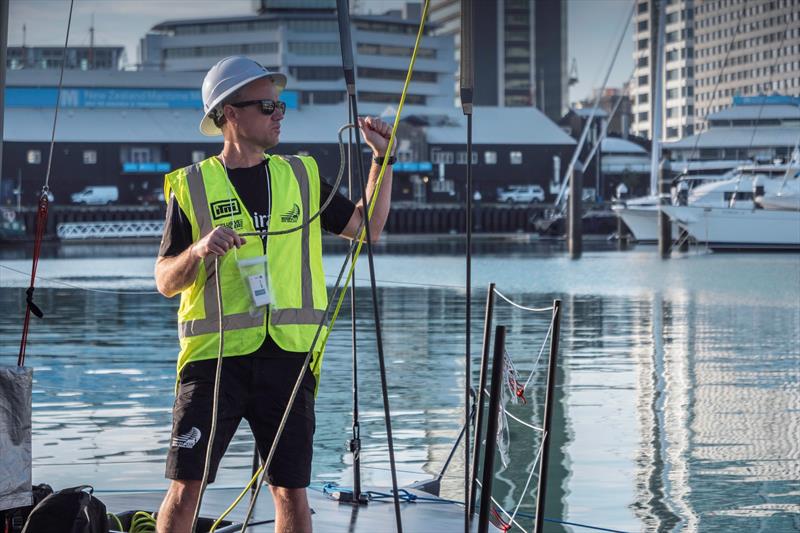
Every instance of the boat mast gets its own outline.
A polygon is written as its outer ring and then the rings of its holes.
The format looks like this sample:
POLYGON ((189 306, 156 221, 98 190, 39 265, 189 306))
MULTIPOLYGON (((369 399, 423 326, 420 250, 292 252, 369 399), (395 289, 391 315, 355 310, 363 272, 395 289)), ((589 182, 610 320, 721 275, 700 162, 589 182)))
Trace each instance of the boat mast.
POLYGON ((657 28, 656 60, 653 75, 653 89, 652 110, 651 114, 652 120, 651 139, 652 137, 650 180, 650 196, 659 196, 659 170, 661 155, 663 88, 664 50, 666 5, 668 0, 658 0, 659 9, 658 13, 657 28))
POLYGON ((4 129, 5 89, 7 57, 8 22, 9 6, 10 0, 0 0, 0 181, 2 177, 3 148, 4 134, 4 129))
MULTIPOLYGON (((471 259, 472 241, 473 178, 472 172, 473 94, 474 84, 472 0, 462 0, 460 39, 460 95, 462 110, 467 119, 466 204, 466 261, 465 266, 466 288, 465 315, 465 358, 464 423, 464 499, 466 504, 464 508, 464 532, 469 533, 471 519, 469 506, 471 486, 470 464, 471 460, 470 429, 470 407, 472 390, 471 381, 471 315, 472 265, 471 259)), ((480 391, 477 392, 476 399, 480 399, 480 391)))

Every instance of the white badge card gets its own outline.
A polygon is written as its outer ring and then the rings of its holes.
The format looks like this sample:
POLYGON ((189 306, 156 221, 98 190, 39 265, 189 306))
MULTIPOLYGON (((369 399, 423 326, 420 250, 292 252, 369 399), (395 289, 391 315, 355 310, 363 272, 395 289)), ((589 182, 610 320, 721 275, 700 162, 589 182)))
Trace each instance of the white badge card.
POLYGON ((257 309, 266 306, 271 302, 267 272, 267 259, 265 255, 252 258, 239 260, 237 263, 242 279, 247 288, 251 298, 252 308, 257 309))

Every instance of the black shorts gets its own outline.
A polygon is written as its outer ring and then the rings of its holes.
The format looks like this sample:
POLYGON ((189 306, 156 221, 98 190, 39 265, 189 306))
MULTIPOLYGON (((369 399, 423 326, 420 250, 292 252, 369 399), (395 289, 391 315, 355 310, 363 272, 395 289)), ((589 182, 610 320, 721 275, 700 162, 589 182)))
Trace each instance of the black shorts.
MULTIPOLYGON (((247 356, 227 357, 223 358, 217 422, 208 481, 213 482, 220 461, 243 418, 249 422, 263 462, 268 453, 304 359, 302 355, 293 357, 261 357, 247 356)), ((173 425, 166 469, 166 478, 180 480, 202 480, 211 421, 216 359, 188 363, 182 370, 178 392, 173 409, 173 425)), ((308 368, 270 466, 267 479, 271 485, 288 488, 303 488, 309 486, 313 451, 313 436, 315 429, 314 400, 315 378, 308 368)))

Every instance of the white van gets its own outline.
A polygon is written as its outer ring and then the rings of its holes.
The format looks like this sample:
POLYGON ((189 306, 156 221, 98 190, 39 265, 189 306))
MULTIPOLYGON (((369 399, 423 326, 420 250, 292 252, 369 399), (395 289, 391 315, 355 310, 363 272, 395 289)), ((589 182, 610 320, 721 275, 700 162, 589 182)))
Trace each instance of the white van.
POLYGON ((71 195, 71 201, 76 204, 95 205, 107 205, 117 201, 119 197, 119 192, 117 186, 88 186, 81 191, 71 195))

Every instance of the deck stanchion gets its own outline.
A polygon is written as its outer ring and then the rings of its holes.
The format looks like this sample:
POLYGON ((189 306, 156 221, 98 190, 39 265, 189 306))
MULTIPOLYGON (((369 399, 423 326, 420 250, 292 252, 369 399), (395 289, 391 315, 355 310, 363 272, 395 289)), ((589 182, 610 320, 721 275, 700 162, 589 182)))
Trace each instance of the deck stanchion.
POLYGON ((570 177, 570 193, 568 201, 567 232, 569 254, 571 259, 579 259, 582 254, 582 196, 583 174, 583 166, 578 160, 573 167, 573 171, 570 177))
POLYGON ((492 366, 492 375, 491 380, 486 443, 482 476, 480 505, 478 527, 478 533, 488 533, 489 518, 491 504, 492 487, 494 476, 494 459, 497 446, 496 439, 500 405, 505 345, 505 338, 506 330, 505 326, 497 326, 495 332, 495 339, 492 366))
POLYGON ((477 475, 480 458, 480 445, 482 438, 483 408, 484 402, 482 393, 486 386, 486 379, 491 341, 491 332, 495 293, 495 283, 490 283, 488 287, 486 304, 482 353, 480 367, 479 384, 475 400, 476 411, 474 443, 472 454, 472 466, 470 487, 468 503, 468 511, 470 516, 474 514, 475 508, 477 475))
POLYGON ((555 382, 556 378, 556 369, 560 330, 561 300, 554 300, 553 304, 552 327, 548 365, 545 405, 545 413, 542 433, 543 437, 537 495, 536 520, 534 532, 539 533, 543 531, 546 496, 546 491, 549 455, 549 447, 551 432, 555 382))

